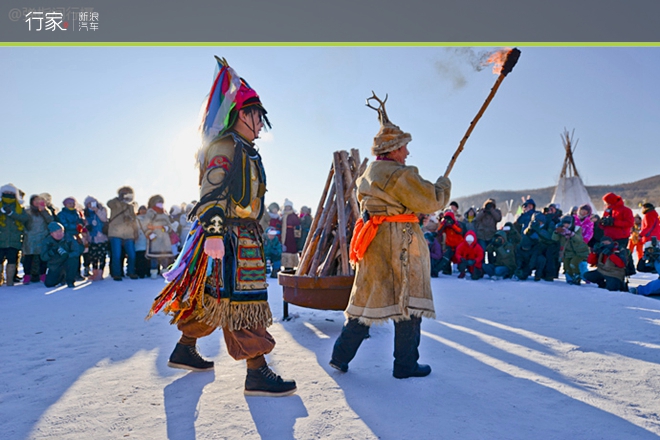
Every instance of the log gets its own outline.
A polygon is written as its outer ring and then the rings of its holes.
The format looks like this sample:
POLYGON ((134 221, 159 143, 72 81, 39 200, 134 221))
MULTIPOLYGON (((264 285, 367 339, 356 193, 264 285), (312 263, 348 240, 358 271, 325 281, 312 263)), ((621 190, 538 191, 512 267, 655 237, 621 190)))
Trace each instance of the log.
POLYGON ((339 243, 341 259, 341 270, 340 274, 348 274, 348 251, 346 239, 346 231, 347 227, 345 211, 345 200, 343 176, 341 170, 341 157, 339 152, 334 152, 335 178, 335 183, 337 186, 337 195, 336 202, 338 217, 338 225, 337 229, 339 237, 339 243))

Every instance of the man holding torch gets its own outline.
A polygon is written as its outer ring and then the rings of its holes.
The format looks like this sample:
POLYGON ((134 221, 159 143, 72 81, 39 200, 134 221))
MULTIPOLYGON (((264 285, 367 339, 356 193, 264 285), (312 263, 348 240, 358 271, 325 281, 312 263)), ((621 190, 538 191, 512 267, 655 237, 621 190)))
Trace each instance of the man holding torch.
POLYGON ((378 112, 381 126, 372 146, 372 154, 376 157, 356 183, 362 216, 357 222, 351 245, 351 261, 356 267, 355 280, 346 312, 347 320, 335 344, 330 365, 339 370, 345 372, 372 324, 395 321, 394 378, 424 377, 431 372, 431 366, 418 364, 421 323, 421 317, 435 317, 430 280, 430 263, 428 246, 418 223, 416 213, 430 213, 443 209, 449 201, 451 184, 447 177, 439 177, 435 183, 423 180, 416 167, 405 165, 411 136, 389 121, 385 109, 385 103, 374 95, 366 101, 368 106, 378 112), (380 103, 378 109, 368 104, 372 98, 380 103))

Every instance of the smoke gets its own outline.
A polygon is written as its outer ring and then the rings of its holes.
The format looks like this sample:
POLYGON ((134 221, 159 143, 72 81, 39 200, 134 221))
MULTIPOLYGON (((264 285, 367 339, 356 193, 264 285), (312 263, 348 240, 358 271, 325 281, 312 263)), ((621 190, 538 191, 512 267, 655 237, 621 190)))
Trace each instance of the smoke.
POLYGON ((487 59, 495 52, 484 50, 477 51, 473 48, 467 47, 456 47, 454 48, 444 48, 445 56, 442 60, 436 61, 435 65, 437 73, 444 79, 449 81, 452 85, 454 89, 462 89, 467 83, 467 74, 474 71, 478 72, 487 67, 487 59))

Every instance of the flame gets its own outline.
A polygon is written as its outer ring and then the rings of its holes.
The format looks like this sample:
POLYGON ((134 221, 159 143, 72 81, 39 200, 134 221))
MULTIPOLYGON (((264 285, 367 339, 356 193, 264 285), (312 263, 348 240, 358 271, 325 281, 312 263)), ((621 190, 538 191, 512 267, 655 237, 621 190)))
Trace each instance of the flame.
POLYGON ((493 74, 499 75, 502 71, 503 66, 506 61, 509 54, 512 50, 511 48, 505 48, 490 55, 485 64, 493 64, 493 74))

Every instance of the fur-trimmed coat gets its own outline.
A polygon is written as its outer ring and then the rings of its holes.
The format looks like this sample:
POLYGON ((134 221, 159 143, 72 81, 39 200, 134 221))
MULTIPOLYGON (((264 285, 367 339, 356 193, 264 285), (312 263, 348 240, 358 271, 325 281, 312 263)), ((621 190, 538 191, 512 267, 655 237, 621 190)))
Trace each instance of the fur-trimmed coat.
MULTIPOLYGON (((390 319, 396 321, 408 319, 412 315, 418 316, 435 317, 434 307, 430 281, 430 263, 428 246, 418 222, 405 223, 385 222, 380 225, 375 237, 367 249, 362 260, 357 263, 355 279, 346 313, 346 317, 355 318, 366 324, 385 322, 390 319)), ((386 160, 378 160, 371 163, 357 182, 358 198, 362 212, 367 211, 370 216, 389 216, 416 213, 430 213, 443 209, 449 201, 451 184, 448 178, 441 177, 434 183, 424 180, 419 174, 417 168, 386 160)))

